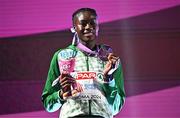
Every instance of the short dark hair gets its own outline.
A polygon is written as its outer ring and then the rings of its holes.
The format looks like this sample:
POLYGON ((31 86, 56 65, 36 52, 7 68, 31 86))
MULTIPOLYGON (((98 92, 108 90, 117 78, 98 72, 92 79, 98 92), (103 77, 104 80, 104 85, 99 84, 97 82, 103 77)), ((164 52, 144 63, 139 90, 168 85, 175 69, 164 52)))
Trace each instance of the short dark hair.
POLYGON ((81 8, 77 10, 73 13, 72 17, 72 21, 74 25, 74 20, 77 14, 82 13, 80 12, 88 11, 92 13, 96 18, 97 16, 97 14, 95 9, 89 8, 81 8))

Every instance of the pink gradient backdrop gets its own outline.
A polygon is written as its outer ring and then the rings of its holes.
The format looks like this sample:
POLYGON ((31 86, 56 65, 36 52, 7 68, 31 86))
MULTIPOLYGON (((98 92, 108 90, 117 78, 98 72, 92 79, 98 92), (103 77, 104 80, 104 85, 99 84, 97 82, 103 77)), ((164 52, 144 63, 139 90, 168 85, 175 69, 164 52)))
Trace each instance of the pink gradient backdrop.
POLYGON ((74 10, 81 7, 91 7, 96 9, 99 15, 100 23, 112 21, 144 14, 151 12, 156 11, 175 6, 180 4, 180 0, 124 0, 77 0, 66 0, 68 1, 62 0, 45 0, 41 1, 33 0, 29 1, 23 0, 1 0, 0 3, 0 37, 6 37, 36 33, 53 31, 66 29, 71 27, 71 16, 74 10))

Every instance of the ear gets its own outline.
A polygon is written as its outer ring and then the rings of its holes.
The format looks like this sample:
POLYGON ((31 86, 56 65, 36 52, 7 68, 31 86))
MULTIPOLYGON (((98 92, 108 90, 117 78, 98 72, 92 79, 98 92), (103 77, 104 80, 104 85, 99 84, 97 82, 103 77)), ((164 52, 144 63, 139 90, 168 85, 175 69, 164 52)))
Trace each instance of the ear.
POLYGON ((77 29, 74 25, 73 27, 75 31, 77 29))
POLYGON ((72 33, 75 33, 76 32, 76 28, 74 27, 73 27, 70 29, 72 33))

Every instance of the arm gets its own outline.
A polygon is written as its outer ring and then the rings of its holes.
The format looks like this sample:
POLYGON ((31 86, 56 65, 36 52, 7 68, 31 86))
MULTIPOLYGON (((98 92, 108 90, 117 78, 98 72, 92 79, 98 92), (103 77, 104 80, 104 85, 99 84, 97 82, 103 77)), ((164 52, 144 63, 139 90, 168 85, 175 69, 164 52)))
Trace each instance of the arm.
POLYGON ((56 52, 53 57, 51 62, 47 78, 46 82, 42 95, 42 101, 45 108, 48 112, 53 112, 57 110, 62 106, 63 102, 64 101, 60 99, 59 93, 60 89, 60 85, 58 84, 54 86, 52 86, 53 81, 58 78, 60 74, 57 61, 57 56, 58 52, 56 52))
POLYGON ((111 52, 108 56, 108 61, 103 72, 105 77, 104 80, 106 81, 108 81, 103 84, 103 88, 105 93, 105 95, 109 103, 110 104, 113 111, 113 115, 116 115, 121 109, 125 101, 125 97, 124 84, 124 79, 123 75, 122 64, 120 63, 120 59, 112 53, 111 52), (115 71, 110 71, 113 70, 114 70, 115 68, 115 71), (114 65, 116 66, 113 66, 114 65))
POLYGON ((112 82, 111 80, 109 83, 105 83, 103 84, 103 88, 105 92, 106 97, 113 110, 113 115, 116 115, 121 109, 125 101, 125 96, 124 85, 123 74, 122 69, 122 65, 119 65, 118 69, 114 72, 112 76, 113 76, 112 82))

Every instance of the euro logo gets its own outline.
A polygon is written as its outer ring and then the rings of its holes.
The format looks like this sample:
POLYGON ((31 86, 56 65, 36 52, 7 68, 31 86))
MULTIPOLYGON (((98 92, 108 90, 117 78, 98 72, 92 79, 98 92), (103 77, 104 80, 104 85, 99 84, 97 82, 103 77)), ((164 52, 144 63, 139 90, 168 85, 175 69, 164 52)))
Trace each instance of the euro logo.
POLYGON ((77 80, 88 79, 95 79, 96 77, 96 73, 94 72, 81 72, 77 73, 77 80))

